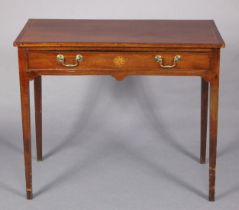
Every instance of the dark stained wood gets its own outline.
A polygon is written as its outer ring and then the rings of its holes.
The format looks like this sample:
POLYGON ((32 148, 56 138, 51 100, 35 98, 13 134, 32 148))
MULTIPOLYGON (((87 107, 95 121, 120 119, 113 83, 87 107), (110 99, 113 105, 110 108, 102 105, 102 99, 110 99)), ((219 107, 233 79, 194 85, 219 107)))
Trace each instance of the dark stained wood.
POLYGON ((36 136, 36 140, 37 156, 37 160, 40 161, 42 160, 42 91, 41 76, 39 76, 34 79, 34 90, 35 108, 35 118, 36 136))
POLYGON ((140 44, 139 46, 127 47, 118 46, 112 47, 108 47, 102 46, 98 47, 90 46, 63 46, 59 47, 49 46, 39 46, 34 47, 34 46, 28 47, 26 48, 30 51, 78 51, 84 52, 82 51, 91 52, 139 52, 166 52, 164 51, 170 52, 174 52, 178 51, 183 52, 208 52, 210 53, 212 48, 185 48, 179 47, 181 48, 169 47, 152 47, 145 46, 147 47, 142 47, 140 44))
POLYGON ((202 78, 201 81, 201 140, 200 157, 200 163, 202 163, 202 164, 206 162, 206 148, 207 130, 208 106, 208 81, 202 78))
POLYGON ((88 70, 103 71, 109 71, 107 70, 117 71, 121 70, 134 71, 158 70, 162 69, 159 64, 155 60, 155 56, 160 55, 163 57, 164 63, 170 65, 176 55, 180 55, 182 58, 174 69, 177 70, 208 70, 210 66, 210 61, 211 53, 203 52, 160 52, 126 52, 100 52, 62 51, 28 51, 28 67, 29 71, 48 70, 69 70, 69 68, 62 65, 63 64, 58 63, 56 58, 58 54, 64 55, 66 63, 74 63, 75 58, 77 54, 81 54, 83 58, 82 62, 76 67, 70 68, 71 72, 73 70, 88 71, 88 70))
POLYGON ((59 47, 66 46, 106 46, 111 47, 122 46, 127 47, 140 46, 144 47, 148 46, 157 47, 186 47, 217 48, 225 45, 212 20, 76 20, 30 19, 23 30, 14 43, 17 46, 55 46, 59 47))
POLYGON ((26 193, 27 199, 32 199, 32 173, 31 154, 31 139, 30 118, 30 101, 29 84, 29 80, 27 76, 26 75, 26 67, 27 69, 26 62, 26 56, 25 49, 19 49, 18 54, 19 52, 19 62, 20 82, 21 101, 22 119, 23 139, 24 151, 25 169, 26 189, 26 193))
POLYGON ((214 75, 210 81, 210 138, 209 159, 209 200, 214 202, 215 198, 215 187, 216 169, 216 165, 217 145, 217 138, 218 118, 218 110, 219 90, 219 75, 220 55, 220 51, 219 49, 215 49, 212 61, 212 70, 214 73, 214 75))
POLYGON ((209 176, 209 201, 215 200, 215 181, 216 159, 218 103, 220 48, 224 47, 224 43, 213 21, 209 20, 103 20, 48 20, 29 20, 24 28, 14 43, 19 49, 19 64, 21 95, 25 166, 27 199, 32 199, 32 183, 30 124, 29 81, 34 79, 35 89, 35 107, 36 129, 37 155, 38 160, 42 160, 42 114, 41 75, 107 75, 112 76, 119 80, 131 75, 184 76, 198 76, 202 78, 201 97, 201 143, 200 162, 204 164, 206 155, 206 148, 208 100, 208 86, 210 83, 210 131, 209 176), (65 55, 65 64, 75 64, 75 55, 79 54, 83 55, 83 60, 76 67, 66 67, 57 61, 56 57, 59 53, 65 55), (161 55, 163 58, 163 65, 172 65, 174 56, 179 54, 182 58, 173 68, 167 69, 161 67, 154 59, 155 55, 161 55))

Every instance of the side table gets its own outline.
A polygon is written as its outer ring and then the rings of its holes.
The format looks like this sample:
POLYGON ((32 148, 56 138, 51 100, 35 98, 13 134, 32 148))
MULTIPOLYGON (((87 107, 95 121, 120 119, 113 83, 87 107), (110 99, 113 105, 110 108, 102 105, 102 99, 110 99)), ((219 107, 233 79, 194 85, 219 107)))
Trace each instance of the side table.
POLYGON ((197 76, 201 77, 201 143, 200 162, 205 164, 208 114, 208 92, 210 92, 210 135, 209 178, 209 200, 213 201, 215 197, 216 148, 217 143, 218 106, 220 49, 225 46, 213 20, 76 20, 42 19, 30 19, 26 24, 14 43, 18 48, 21 98, 24 153, 25 161, 26 189, 27 198, 32 200, 32 174, 31 151, 30 112, 29 81, 34 80, 35 98, 35 108, 37 160, 42 160, 42 114, 41 77, 47 75, 109 75, 121 80, 130 75, 181 76, 197 76))

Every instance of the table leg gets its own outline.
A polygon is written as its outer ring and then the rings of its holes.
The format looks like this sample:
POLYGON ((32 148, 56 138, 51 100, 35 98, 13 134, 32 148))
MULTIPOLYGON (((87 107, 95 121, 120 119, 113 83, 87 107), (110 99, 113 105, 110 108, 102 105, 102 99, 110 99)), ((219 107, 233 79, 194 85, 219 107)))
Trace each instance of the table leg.
POLYGON ((210 82, 210 146, 209 151, 210 149, 209 160, 209 199, 210 201, 214 201, 215 199, 215 183, 216 167, 216 163, 217 143, 217 138, 218 110, 219 84, 218 77, 210 82))
POLYGON ((36 142, 37 156, 37 160, 40 161, 42 160, 42 89, 41 80, 41 76, 39 76, 34 79, 34 87, 35 111, 35 118, 36 136, 36 142))
POLYGON ((202 163, 202 164, 206 162, 206 149, 207 135, 207 131, 208 113, 208 81, 206 81, 203 77, 201 80, 201 138, 200 155, 200 163, 202 163))
POLYGON ((29 81, 26 77, 20 76, 20 82, 21 102, 22 119, 23 139, 24 151, 25 171, 26 187, 26 191, 27 199, 32 199, 32 172, 31 153, 31 140, 30 121, 30 104, 29 85, 29 81))

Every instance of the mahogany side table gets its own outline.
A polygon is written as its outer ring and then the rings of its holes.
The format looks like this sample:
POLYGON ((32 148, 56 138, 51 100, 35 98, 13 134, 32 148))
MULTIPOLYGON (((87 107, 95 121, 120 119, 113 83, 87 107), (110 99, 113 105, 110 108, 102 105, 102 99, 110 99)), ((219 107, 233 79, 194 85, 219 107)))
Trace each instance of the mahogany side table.
POLYGON ((215 181, 218 111, 219 79, 220 50, 225 44, 216 27, 214 21, 210 20, 88 20, 30 19, 26 24, 14 43, 18 47, 20 82, 22 120, 25 166, 26 188, 26 194, 28 199, 32 199, 32 174, 31 151, 30 112, 29 81, 34 80, 35 106, 36 142, 37 148, 37 160, 42 160, 42 110, 41 77, 45 75, 108 75, 113 76, 116 80, 121 80, 130 75, 181 76, 197 76, 201 77, 201 137, 200 162, 205 164, 208 114, 208 92, 210 92, 209 114, 210 122, 209 187, 209 201, 215 200, 215 181))

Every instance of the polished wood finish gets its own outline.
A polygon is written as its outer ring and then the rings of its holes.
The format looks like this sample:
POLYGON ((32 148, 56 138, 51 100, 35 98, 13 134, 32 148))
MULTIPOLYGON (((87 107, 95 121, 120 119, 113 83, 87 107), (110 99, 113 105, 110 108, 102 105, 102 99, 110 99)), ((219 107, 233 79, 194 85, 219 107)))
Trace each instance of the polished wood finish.
POLYGON ((28 65, 29 71, 48 70, 60 70, 65 71, 70 69, 57 62, 56 57, 59 53, 60 54, 64 55, 66 59, 66 63, 74 63, 74 60, 77 54, 81 54, 83 58, 82 62, 77 67, 73 67, 69 70, 74 71, 74 70, 87 71, 91 70, 98 71, 140 71, 152 70, 150 71, 158 71, 162 69, 159 64, 155 61, 154 57, 159 54, 163 57, 164 61, 168 64, 172 63, 173 58, 177 55, 181 55, 182 59, 178 64, 174 70, 208 70, 210 66, 210 58, 211 54, 206 52, 201 53, 197 52, 162 52, 158 51, 153 53, 149 52, 94 52, 76 51, 72 52, 66 51, 58 51, 54 52, 50 51, 29 51, 28 56, 28 65))
POLYGON ((85 46, 116 47, 121 46, 128 47, 139 46, 139 44, 143 47, 149 46, 152 47, 185 47, 216 48, 224 46, 224 43, 213 21, 211 20, 140 20, 68 20, 30 19, 14 43, 17 46, 48 46, 55 46, 59 47, 66 46, 85 46))
POLYGON ((200 163, 202 163, 202 164, 206 162, 206 145, 207 131, 207 127, 208 109, 208 81, 202 78, 201 81, 201 140, 200 157, 200 163))
POLYGON ((215 200, 215 181, 216 159, 217 130, 219 76, 220 48, 224 47, 224 43, 213 21, 209 20, 45 20, 37 20, 33 19, 28 21, 24 28, 14 43, 19 48, 19 64, 21 95, 23 133, 25 164, 27 198, 31 200, 32 196, 31 156, 29 86, 29 81, 34 79, 35 99, 35 108, 37 159, 42 161, 42 102, 41 77, 44 75, 109 75, 121 80, 130 75, 187 76, 197 76, 201 77, 201 139, 200 162, 205 164, 208 112, 208 91, 210 91, 210 123, 209 184, 209 200, 215 200), (66 64, 74 64, 76 55, 81 54, 83 58, 76 67, 66 67, 56 59, 58 54, 64 55, 66 64), (180 55, 182 59, 172 68, 168 69, 163 68, 155 60, 155 55, 161 55, 163 58, 163 65, 172 65, 175 56, 180 55))
POLYGON ((19 48, 18 52, 19 58, 19 63, 20 83, 21 101, 22 121, 23 137, 24 153, 25 169, 26 189, 26 193, 27 199, 32 199, 32 172, 31 153, 31 140, 30 119, 30 102, 29 83, 29 79, 27 75, 26 74, 27 65, 26 64, 26 54, 24 49, 20 48, 19 48))
POLYGON ((215 185, 216 165, 217 145, 217 138, 218 118, 218 110, 219 90, 219 73, 220 57, 220 53, 219 49, 215 49, 214 52, 212 62, 212 71, 214 72, 214 76, 210 81, 210 138, 209 159, 209 200, 214 202, 215 198, 215 185))
POLYGON ((35 108, 35 120, 36 134, 36 138, 37 156, 37 160, 40 161, 42 160, 42 91, 41 76, 39 76, 34 79, 34 90, 35 108))

